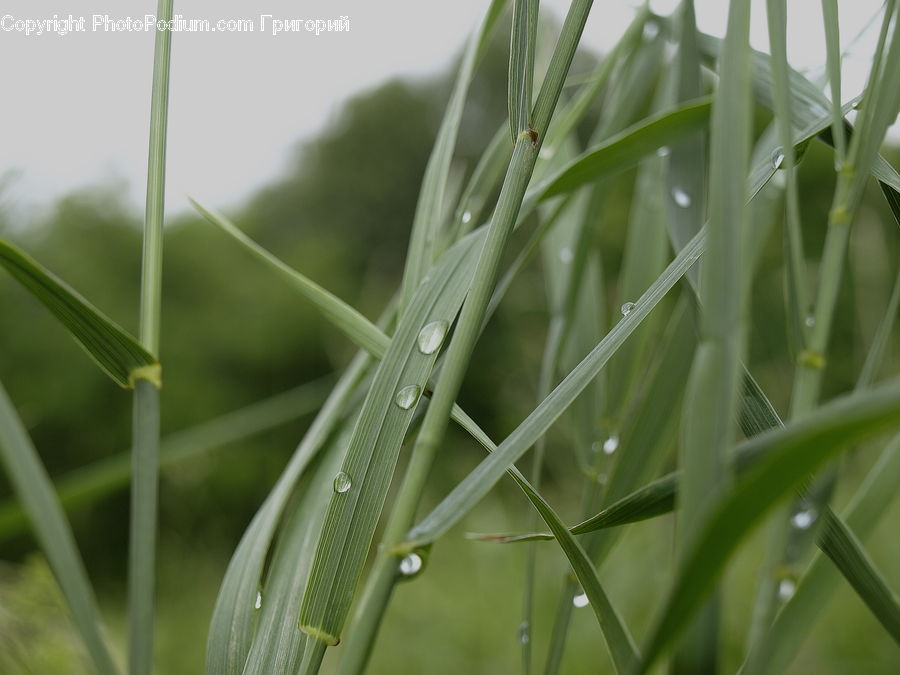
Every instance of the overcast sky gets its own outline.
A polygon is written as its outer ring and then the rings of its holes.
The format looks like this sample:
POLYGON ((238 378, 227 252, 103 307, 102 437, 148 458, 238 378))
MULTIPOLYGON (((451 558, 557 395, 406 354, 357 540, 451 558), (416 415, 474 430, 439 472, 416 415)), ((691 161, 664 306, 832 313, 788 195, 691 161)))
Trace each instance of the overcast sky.
MULTIPOLYGON (((283 170, 297 141, 315 136, 336 114, 342 102, 355 93, 372 88, 395 76, 426 77, 446 68, 488 6, 490 0, 456 0, 451 3, 422 0, 326 0, 237 2, 233 0, 175 0, 176 13, 187 19, 251 19, 255 32, 173 33, 167 192, 168 212, 184 210, 188 194, 220 208, 237 202, 283 170), (318 19, 349 17, 350 31, 316 36, 306 32, 273 35, 260 29, 263 13, 277 18, 318 19)), ((0 177, 6 174, 2 203, 23 214, 46 207, 54 198, 79 187, 120 183, 136 210, 142 209, 145 181, 153 32, 108 32, 92 29, 94 14, 141 20, 146 13, 154 13, 156 2, 127 0, 4 0, 0 14, 4 21, 74 16, 85 17, 86 33, 27 35, 14 31, 0 31, 0 62, 4 63, 0 177)), ((813 69, 825 62, 820 0, 789 1, 789 55, 796 68, 813 69)), ((582 44, 600 53, 614 42, 634 13, 633 3, 617 0, 595 0, 582 44)), ((862 88, 877 32, 877 24, 854 49, 846 63, 845 100, 862 88)), ((881 4, 880 0, 840 1, 842 41, 845 45, 858 33, 881 4)), ((699 28, 704 31, 723 35, 728 3, 723 0, 696 0, 699 28)), ((756 49, 767 49, 764 2, 755 1, 751 40, 756 49)), ((542 1, 541 10, 562 17, 569 3, 564 0, 542 1)), ((668 13, 678 2, 668 0, 651 3, 655 10, 668 13)))

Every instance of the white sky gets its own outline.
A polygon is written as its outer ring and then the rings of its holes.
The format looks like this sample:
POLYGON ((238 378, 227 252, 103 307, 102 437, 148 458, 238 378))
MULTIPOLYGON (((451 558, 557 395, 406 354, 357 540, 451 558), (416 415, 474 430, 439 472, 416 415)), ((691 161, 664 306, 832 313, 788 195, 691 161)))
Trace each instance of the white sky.
MULTIPOLYGON (((167 189, 167 212, 185 210, 187 194, 218 207, 234 204, 282 171, 297 140, 313 137, 334 117, 343 101, 357 92, 375 87, 394 76, 425 77, 446 68, 488 6, 490 0, 460 0, 450 3, 415 0, 328 0, 236 2, 232 0, 175 0, 175 12, 188 19, 250 18, 256 23, 254 33, 173 33, 167 189), (274 35, 260 31, 260 14, 301 19, 350 17, 350 32, 316 35, 305 33, 274 35)), ((2 81, 0 185, 4 172, 16 172, 4 188, 1 203, 22 215, 44 208, 56 197, 80 187, 117 182, 126 186, 128 199, 137 212, 143 209, 153 45, 153 33, 107 33, 91 31, 92 14, 107 14, 116 19, 155 13, 156 2, 127 0, 4 0, 0 12, 18 19, 85 16, 88 32, 32 36, 0 30, 0 63, 4 63, 2 81)), ((825 62, 820 0, 789 0, 789 56, 796 68, 813 69, 825 62)), ((582 43, 596 52, 609 48, 634 14, 632 4, 623 0, 596 0, 582 43)), ((862 88, 877 33, 876 24, 852 51, 845 67, 845 101, 862 88)), ((840 4, 843 44, 851 41, 881 4, 880 0, 843 0, 840 4)), ((723 35, 728 3, 723 0, 696 0, 699 29, 723 35)), ((767 50, 765 2, 755 1, 751 39, 755 48, 767 50)), ((564 0, 545 0, 540 7, 562 17, 569 3, 564 0)), ((656 11, 667 13, 678 3, 673 0, 650 3, 656 11)))

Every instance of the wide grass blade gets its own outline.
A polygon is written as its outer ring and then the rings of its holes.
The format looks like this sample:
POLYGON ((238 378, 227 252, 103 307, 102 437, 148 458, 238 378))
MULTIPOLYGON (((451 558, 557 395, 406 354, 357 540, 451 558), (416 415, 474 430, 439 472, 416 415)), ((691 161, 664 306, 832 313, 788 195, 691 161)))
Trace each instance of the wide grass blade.
MULTIPOLYGON (((319 408, 332 384, 332 378, 328 377, 301 386, 164 437, 160 443, 160 465, 162 469, 173 467, 186 460, 203 455, 227 445, 299 418, 319 408)), ((93 504, 127 486, 130 480, 130 451, 125 451, 66 474, 55 480, 55 488, 60 504, 68 512, 93 504)), ((21 504, 15 500, 0 502, 0 543, 29 531, 29 522, 21 504)))
POLYGON ((842 451, 854 444, 900 426, 900 382, 893 381, 866 392, 843 397, 812 412, 799 421, 755 437, 743 444, 744 454, 757 460, 721 499, 682 559, 670 596, 645 650, 643 668, 649 668, 671 641, 675 639, 721 575, 725 565, 739 544, 768 511, 801 485, 808 476, 842 451))
POLYGON ((702 129, 709 119, 711 104, 709 98, 690 103, 671 111, 665 111, 632 126, 575 159, 553 176, 540 183, 530 192, 541 199, 545 199, 568 192, 593 181, 602 175, 627 168, 636 164, 644 157, 681 137, 687 132, 702 129))
POLYGON ((221 585, 213 613, 207 644, 206 671, 209 675, 241 675, 251 646, 256 623, 255 598, 262 581, 263 569, 276 528, 298 481, 310 463, 341 425, 349 411, 349 404, 357 393, 360 383, 371 366, 371 357, 361 352, 354 358, 320 410, 282 474, 249 525, 232 557, 221 585))
POLYGON ((137 379, 147 379, 159 387, 161 383, 161 371, 157 359, 131 336, 65 283, 16 246, 0 238, 0 264, 58 319, 72 336, 105 373, 122 387, 133 388, 137 379))
POLYGON ((80 633, 96 669, 102 675, 111 675, 118 672, 102 634, 100 616, 92 588, 81 558, 72 532, 54 492, 53 485, 35 449, 4 388, 0 384, 0 458, 11 483, 29 518, 37 538, 61 589, 76 627, 80 633))
MULTIPOLYGON (((676 546, 678 561, 682 561, 717 496, 730 482, 732 469, 729 451, 736 432, 734 421, 740 383, 740 366, 745 348, 746 312, 749 274, 745 273, 744 230, 747 209, 744 193, 750 156, 752 112, 750 97, 749 47, 750 1, 732 0, 729 6, 728 25, 719 72, 720 77, 713 108, 710 134, 708 251, 700 270, 700 338, 687 384, 682 422, 682 441, 680 457, 684 490, 680 492, 676 546)), ((688 627, 673 660, 672 673, 716 672, 718 668, 719 600, 714 593, 688 627)), ((683 192, 672 195, 674 200, 689 203, 695 196, 683 192)))
POLYGON ((454 149, 465 103, 474 73, 492 30, 505 5, 507 0, 493 0, 478 31, 470 37, 444 117, 425 171, 414 218, 404 273, 401 307, 409 303, 416 288, 434 261, 436 243, 442 216, 445 209, 443 202, 454 149))
POLYGON ((309 637, 297 629, 296 619, 309 574, 315 549, 331 494, 333 477, 339 468, 350 438, 351 428, 348 424, 330 443, 317 460, 317 464, 299 488, 295 503, 291 505, 272 556, 267 577, 261 585, 254 603, 258 616, 255 636, 242 675, 262 675, 295 673, 304 654, 309 637))
POLYGON ((337 644, 348 612, 390 483, 403 439, 445 337, 465 296, 470 277, 464 273, 457 273, 457 268, 473 269, 475 257, 469 254, 471 241, 479 239, 474 233, 450 250, 415 293, 377 370, 352 437, 346 458, 335 481, 343 480, 345 484, 336 486, 329 506, 300 613, 300 629, 326 644, 337 644))

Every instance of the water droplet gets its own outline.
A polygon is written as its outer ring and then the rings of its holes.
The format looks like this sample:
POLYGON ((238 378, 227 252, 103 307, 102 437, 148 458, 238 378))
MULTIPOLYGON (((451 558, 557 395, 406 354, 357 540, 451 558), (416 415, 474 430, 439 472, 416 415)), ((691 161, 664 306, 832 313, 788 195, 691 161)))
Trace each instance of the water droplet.
POLYGON ((679 207, 686 208, 690 206, 692 202, 690 195, 686 191, 679 187, 675 187, 672 191, 672 198, 679 207))
POLYGON ((554 155, 554 150, 549 147, 542 147, 539 153, 539 157, 546 160, 551 159, 554 155))
POLYGON ((410 553, 402 559, 399 565, 399 570, 402 575, 409 577, 415 575, 421 571, 423 566, 423 559, 416 553, 410 553))
POLYGON ((621 306, 620 311, 623 316, 627 316, 635 307, 635 303, 631 302, 626 302, 621 306))
POLYGON ((669 156, 671 152, 669 146, 662 146, 656 151, 657 157, 663 158, 669 156))
POLYGON ((560 259, 563 264, 570 264, 574 257, 573 250, 567 246, 563 248, 559 252, 560 259))
POLYGON ((773 152, 771 157, 773 168, 777 169, 781 169, 784 159, 784 155, 783 150, 781 146, 775 148, 773 152))
POLYGON ((421 388, 417 385, 409 385, 400 389, 397 393, 395 398, 395 402, 401 409, 408 410, 416 404, 421 394, 421 388))
POLYGON ((440 348, 446 335, 449 323, 443 320, 428 323, 422 328, 417 337, 417 344, 420 352, 427 355, 431 355, 440 348))
POLYGON ((345 493, 351 488, 352 482, 350 476, 342 471, 336 474, 333 481, 333 488, 335 493, 341 494, 345 493))
POLYGON ((464 223, 468 223, 472 220, 472 216, 471 212, 467 210, 462 215, 462 222, 464 223))
POLYGON ((255 604, 254 606, 257 610, 261 608, 262 602, 262 597, 261 592, 258 591, 257 596, 256 594, 255 604))
POLYGON ((528 622, 522 622, 518 628, 517 633, 517 640, 520 644, 524 645, 530 643, 530 626, 528 622))
POLYGON ((778 587, 778 597, 782 602, 789 600, 794 594, 796 590, 796 584, 792 579, 786 578, 780 581, 778 587))
POLYGON ((816 320, 814 314, 810 313, 806 317, 804 322, 806 327, 812 328, 816 325, 816 320))
POLYGON ((796 528, 802 530, 809 529, 814 522, 817 516, 817 513, 815 509, 810 507, 796 512, 791 519, 791 524, 796 528))
POLYGON ((589 599, 585 593, 581 593, 574 596, 572 600, 573 606, 577 608, 583 608, 589 604, 589 599))
POLYGON ((610 455, 614 453, 617 449, 619 444, 619 439, 617 435, 612 435, 604 441, 603 446, 603 450, 605 454, 610 455))
POLYGON ((646 22, 643 29, 643 36, 645 40, 651 40, 657 36, 659 32, 659 27, 656 22, 646 22))

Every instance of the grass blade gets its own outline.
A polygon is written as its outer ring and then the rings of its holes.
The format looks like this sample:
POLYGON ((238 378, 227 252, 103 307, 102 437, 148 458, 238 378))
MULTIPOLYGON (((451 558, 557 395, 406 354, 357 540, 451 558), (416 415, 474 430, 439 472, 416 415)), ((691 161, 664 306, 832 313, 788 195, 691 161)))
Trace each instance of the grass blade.
POLYGON ((479 29, 471 38, 465 51, 455 85, 425 171, 414 218, 404 274, 401 307, 410 302, 414 291, 434 261, 436 238, 444 209, 443 200, 463 110, 473 76, 492 29, 506 4, 506 0, 493 0, 479 29))
MULTIPOLYGON (((749 675, 785 671, 803 643, 803 638, 812 629, 841 578, 837 569, 823 554, 819 554, 801 579, 794 594, 782 608, 762 639, 758 640, 748 655, 740 672, 749 675)), ((868 538, 896 495, 896 486, 900 478, 900 436, 895 436, 883 452, 856 493, 842 519, 851 530, 862 539, 868 538)))
POLYGON ((843 397, 816 410, 797 422, 757 436, 743 444, 746 455, 758 459, 716 505, 701 531, 682 560, 672 591, 645 651, 643 669, 649 668, 697 609, 721 574, 728 560, 740 542, 768 511, 803 483, 806 477, 849 446, 887 430, 896 429, 900 421, 900 382, 893 381, 865 392, 843 397))
POLYGON ((232 557, 222 582, 213 613, 207 645, 206 672, 210 675, 241 675, 251 648, 256 619, 254 607, 256 595, 261 584, 264 564, 277 526, 295 486, 307 467, 328 440, 340 426, 347 412, 348 405, 371 364, 370 356, 360 352, 350 364, 320 410, 282 474, 249 525, 232 557))
MULTIPOLYGON (((729 4, 728 25, 719 73, 719 84, 713 106, 710 136, 708 254, 700 268, 700 337, 684 396, 692 403, 685 406, 682 421, 683 432, 680 459, 684 489, 680 493, 676 547, 678 559, 682 561, 716 497, 730 481, 731 459, 728 453, 735 435, 734 415, 738 402, 741 360, 744 350, 749 275, 745 271, 747 257, 743 245, 746 204, 744 192, 750 156, 752 110, 750 103, 749 40, 750 2, 734 0, 729 4)), ((717 672, 718 668, 719 600, 714 593, 684 632, 684 638, 673 659, 673 673, 717 672)), ((680 193, 682 200, 696 197, 680 193)))
POLYGON ((58 319, 78 343, 107 375, 122 387, 133 388, 137 379, 148 379, 159 387, 161 383, 161 371, 157 359, 131 336, 65 283, 20 249, 0 238, 0 264, 58 319))
POLYGON ((299 495, 288 514, 273 554, 268 575, 257 596, 254 608, 259 609, 256 633, 242 675, 268 675, 272 673, 295 673, 306 650, 308 637, 297 629, 296 620, 309 574, 316 545, 332 490, 332 481, 343 459, 352 428, 348 424, 329 444, 299 490, 299 495))
POLYGON ((478 238, 474 233, 450 250, 430 275, 430 279, 418 288, 377 370, 352 437, 341 472, 350 484, 344 489, 336 488, 329 505, 322 536, 318 543, 308 586, 300 612, 300 626, 303 631, 326 644, 338 643, 389 486, 400 448, 419 398, 428 380, 441 343, 465 295, 469 279, 466 273, 457 274, 457 268, 471 269, 475 257, 469 254, 469 244, 478 238), (421 332, 435 326, 440 336, 429 349, 421 349, 417 343, 421 332))
POLYGON ((93 591, 71 530, 54 492, 52 483, 35 449, 4 388, 0 384, 0 458, 12 485, 31 522, 38 540, 48 560, 74 620, 96 669, 102 675, 111 675, 118 672, 103 637, 99 613, 93 591))
POLYGON ((531 128, 531 119, 534 62, 536 48, 538 5, 538 0, 514 0, 511 34, 510 59, 508 79, 508 108, 511 138, 514 145, 519 135, 531 128))
POLYGON ((315 305, 332 324, 346 335, 356 344, 370 353, 378 355, 384 354, 390 339, 372 323, 352 307, 292 268, 255 242, 222 215, 191 200, 194 207, 211 223, 217 226, 284 279, 304 297, 315 305))
MULTIPOLYGON (((671 236, 675 250, 679 250, 694 236, 706 217, 706 134, 704 128, 692 134, 685 134, 671 145, 666 163, 667 210, 671 236), (678 202, 673 198, 675 194, 679 195, 678 202), (685 201, 684 195, 691 197, 685 201)), ((675 102, 682 103, 699 98, 703 93, 694 6, 693 0, 683 0, 679 11, 677 35, 678 43, 676 55, 673 65, 675 78, 675 102)))
MULTIPOLYGON (((130 510, 128 573, 129 672, 133 675, 150 675, 153 669, 153 643, 154 635, 156 546, 160 424, 159 389, 145 379, 136 383, 133 407, 131 504, 130 510)), ((161 308, 163 235, 170 60, 172 31, 157 27, 155 37, 145 218, 142 243, 142 264, 140 310, 140 342, 149 352, 158 353, 161 308)), ((173 0, 158 0, 156 16, 163 25, 168 25, 173 16, 173 0)))
POLYGON ((674 110, 661 113, 638 123, 584 153, 554 175, 544 181, 531 191, 533 195, 545 199, 568 192, 593 181, 602 175, 634 166, 644 157, 682 136, 688 131, 700 129, 708 122, 711 104, 709 98, 698 102, 692 102, 674 110))
POLYGON ((829 511, 824 520, 825 532, 822 537, 822 550, 831 560, 865 603, 873 614, 899 645, 900 643, 900 605, 892 591, 865 552, 862 546, 849 528, 829 511))

